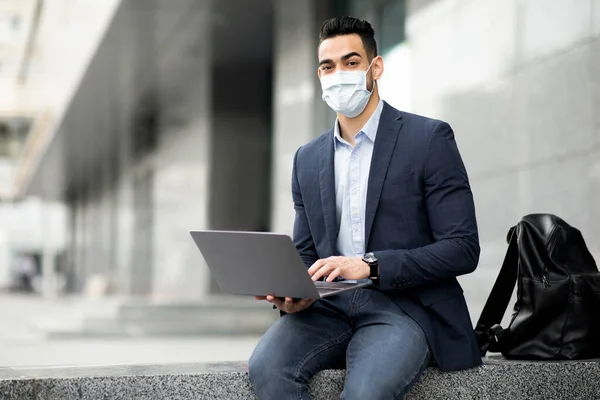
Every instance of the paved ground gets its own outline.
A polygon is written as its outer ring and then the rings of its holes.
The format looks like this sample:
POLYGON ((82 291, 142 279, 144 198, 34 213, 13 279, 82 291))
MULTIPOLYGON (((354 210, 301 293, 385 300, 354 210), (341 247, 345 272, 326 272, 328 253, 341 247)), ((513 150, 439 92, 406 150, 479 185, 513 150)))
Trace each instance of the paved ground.
MULTIPOLYGON (((96 315, 110 315, 115 309, 116 300, 91 301, 80 298, 45 300, 35 296, 12 295, 0 293, 0 366, 47 366, 70 365, 95 365, 145 363, 173 363, 208 362, 247 360, 260 337, 255 336, 245 337, 152 338, 148 339, 59 339, 50 340, 44 337, 42 326, 64 327, 71 324, 76 325, 79 317, 92 311, 96 315)), ((476 272, 460 279, 471 313, 473 324, 477 320, 497 274, 499 265, 495 262, 505 250, 501 245, 497 254, 482 254, 482 261, 476 272)), ((505 327, 511 312, 507 312, 504 319, 505 327)))
POLYGON ((80 299, 44 300, 37 297, 19 296, 0 294, 0 367, 17 366, 99 365, 142 363, 184 363, 247 360, 259 337, 226 337, 128 339, 90 339, 46 340, 35 325, 41 321, 65 321, 70 315, 74 318, 86 308, 100 306, 80 299))
POLYGON ((240 338, 199 338, 195 339, 167 338, 144 340, 135 339, 119 340, 87 340, 49 341, 20 341, 4 342, 0 348, 0 366, 9 367, 53 366, 135 364, 176 363, 215 362, 226 361, 247 360, 258 339, 254 337, 244 337, 240 338))

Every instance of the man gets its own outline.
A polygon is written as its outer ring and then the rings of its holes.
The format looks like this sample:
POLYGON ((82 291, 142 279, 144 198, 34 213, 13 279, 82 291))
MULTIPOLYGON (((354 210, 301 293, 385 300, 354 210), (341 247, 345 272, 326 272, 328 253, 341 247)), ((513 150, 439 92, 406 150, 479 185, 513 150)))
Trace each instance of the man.
POLYGON ((464 297, 455 276, 472 272, 477 266, 480 250, 472 195, 465 169, 455 142, 453 132, 447 123, 399 111, 379 99, 377 83, 384 70, 383 59, 378 55, 373 29, 369 23, 348 17, 337 17, 325 22, 321 29, 318 51, 318 72, 325 102, 338 113, 334 128, 299 149, 294 158, 292 187, 295 215, 293 238, 313 280, 361 280, 371 278, 374 285, 316 301, 258 297, 270 301, 282 311, 283 316, 267 330, 249 361, 249 376, 260 399, 310 399, 307 383, 318 370, 345 367, 347 372, 342 399, 390 399, 402 397, 415 383, 424 369, 433 362, 446 371, 477 367, 481 362, 464 297))

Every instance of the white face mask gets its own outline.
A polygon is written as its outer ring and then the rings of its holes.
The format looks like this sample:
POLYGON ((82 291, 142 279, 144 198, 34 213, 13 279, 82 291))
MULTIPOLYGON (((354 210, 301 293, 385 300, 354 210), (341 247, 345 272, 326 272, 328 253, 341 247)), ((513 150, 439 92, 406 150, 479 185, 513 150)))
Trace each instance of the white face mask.
POLYGON ((321 77, 322 95, 322 99, 336 112, 351 118, 358 116, 365 108, 373 91, 367 91, 367 86, 366 75, 373 64, 373 60, 366 71, 348 71, 340 70, 332 74, 325 75, 321 77))

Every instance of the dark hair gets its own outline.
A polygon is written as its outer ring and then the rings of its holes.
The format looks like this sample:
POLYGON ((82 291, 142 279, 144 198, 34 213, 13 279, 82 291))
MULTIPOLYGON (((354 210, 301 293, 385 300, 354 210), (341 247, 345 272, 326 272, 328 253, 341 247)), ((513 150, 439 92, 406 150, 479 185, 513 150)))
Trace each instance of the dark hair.
POLYGON ((375 33, 374 30, 369 22, 352 17, 344 16, 340 16, 329 19, 322 24, 320 31, 319 44, 328 39, 343 35, 358 34, 361 39, 369 60, 377 56, 377 45, 374 37, 375 33))

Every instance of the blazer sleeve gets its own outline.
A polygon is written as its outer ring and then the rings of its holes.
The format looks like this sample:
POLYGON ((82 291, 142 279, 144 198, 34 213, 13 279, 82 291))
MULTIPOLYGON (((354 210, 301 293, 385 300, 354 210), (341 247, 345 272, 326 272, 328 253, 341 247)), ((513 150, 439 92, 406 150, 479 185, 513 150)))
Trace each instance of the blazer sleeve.
POLYGON ((300 186, 298 178, 298 169, 297 160, 300 149, 297 150, 294 156, 292 176, 292 195, 295 212, 295 217, 293 229, 293 241, 306 267, 309 268, 312 264, 318 260, 318 257, 310 229, 307 216, 305 210, 300 186))
POLYGON ((435 241, 430 245, 413 249, 398 249, 375 252, 380 266, 380 284, 382 290, 405 288, 444 280, 475 271, 478 262, 480 251, 474 203, 466 170, 458 150, 451 127, 446 122, 438 122, 429 139, 428 148, 424 166, 425 205, 432 235, 435 241))

